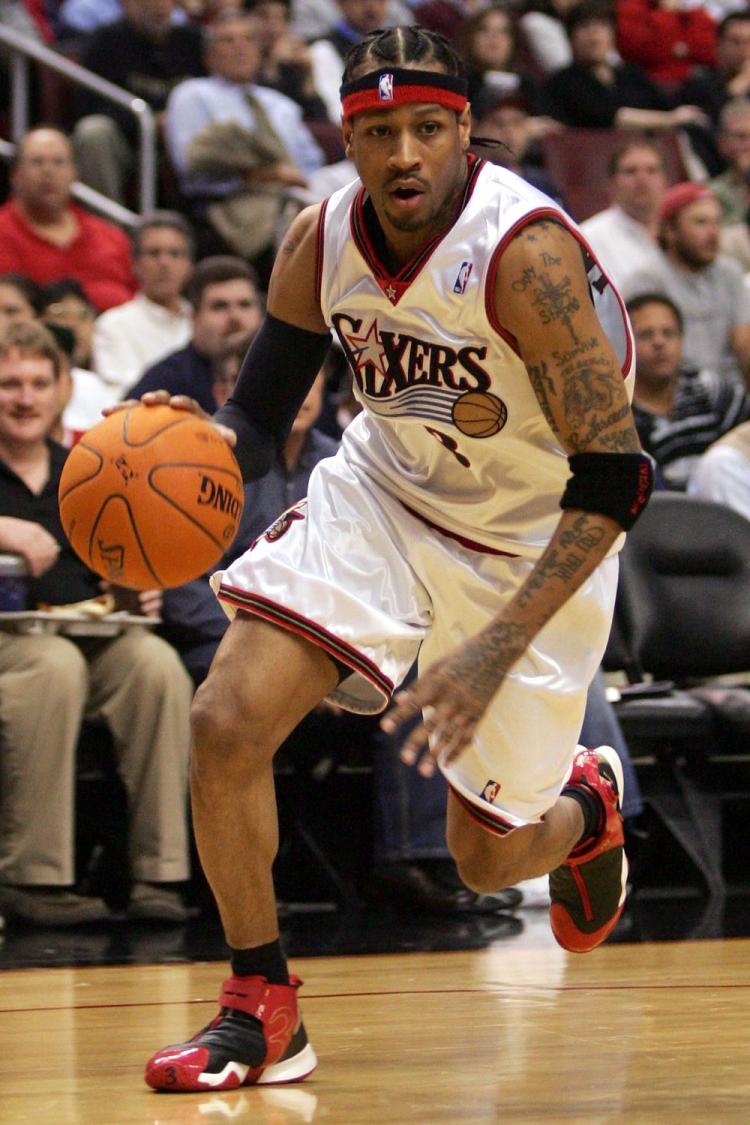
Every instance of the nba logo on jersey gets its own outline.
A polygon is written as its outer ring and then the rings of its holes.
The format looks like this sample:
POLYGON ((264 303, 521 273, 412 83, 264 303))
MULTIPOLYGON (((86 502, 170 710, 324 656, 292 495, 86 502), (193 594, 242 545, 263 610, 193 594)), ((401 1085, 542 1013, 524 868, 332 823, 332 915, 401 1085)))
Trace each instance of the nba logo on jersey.
POLYGON ((380 76, 379 81, 379 99, 382 101, 393 101, 393 76, 391 73, 387 73, 380 76))
POLYGON ((458 272, 453 288, 453 292, 462 295, 465 291, 469 278, 473 268, 473 264, 468 261, 463 261, 458 272))

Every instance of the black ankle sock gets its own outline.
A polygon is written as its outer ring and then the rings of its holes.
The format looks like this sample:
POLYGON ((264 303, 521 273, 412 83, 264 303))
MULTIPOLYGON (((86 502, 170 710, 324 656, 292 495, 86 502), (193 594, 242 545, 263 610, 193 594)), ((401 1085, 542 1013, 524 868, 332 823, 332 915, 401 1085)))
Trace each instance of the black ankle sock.
POLYGON ((233 974, 239 976, 246 976, 257 975, 264 977, 270 984, 289 984, 289 976, 285 959, 281 949, 280 940, 277 940, 252 948, 237 950, 232 947, 230 961, 233 974))
POLYGON ((565 786, 562 791, 561 795, 574 799, 581 809, 584 820, 584 827, 576 847, 585 841, 596 836, 600 830, 602 815, 601 801, 591 790, 582 786, 565 786))

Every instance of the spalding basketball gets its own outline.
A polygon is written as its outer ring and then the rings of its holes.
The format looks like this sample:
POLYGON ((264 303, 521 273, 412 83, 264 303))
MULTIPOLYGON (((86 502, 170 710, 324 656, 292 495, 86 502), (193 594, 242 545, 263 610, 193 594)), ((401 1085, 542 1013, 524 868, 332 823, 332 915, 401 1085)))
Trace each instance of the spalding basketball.
POLYGON ((452 410, 452 420, 460 432, 468 436, 482 438, 493 436, 503 428, 507 419, 507 409, 502 400, 495 395, 487 392, 472 391, 462 395, 454 402, 452 410))
POLYGON ((243 506, 244 494, 240 470, 232 451, 213 425, 193 414, 164 405, 150 406, 140 405, 117 411, 87 431, 68 455, 59 485, 59 506, 63 528, 74 550, 91 569, 115 584, 138 590, 171 587, 195 579, 216 564, 235 538, 243 506))

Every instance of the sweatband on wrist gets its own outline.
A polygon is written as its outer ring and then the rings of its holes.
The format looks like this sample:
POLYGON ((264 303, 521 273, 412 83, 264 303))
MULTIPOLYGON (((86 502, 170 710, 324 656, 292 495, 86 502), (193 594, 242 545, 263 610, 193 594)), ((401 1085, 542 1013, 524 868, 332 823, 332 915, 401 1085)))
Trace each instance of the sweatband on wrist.
POLYGON ((360 113, 375 110, 392 109, 407 103, 437 104, 460 113, 467 104, 467 80, 463 78, 434 71, 394 67, 384 67, 341 85, 342 117, 350 118, 360 113))
POLYGON ((281 450, 291 430, 292 424, 322 365, 331 343, 330 333, 317 333, 293 325, 267 314, 242 363, 234 390, 227 402, 214 416, 215 420, 234 429, 238 436, 235 452, 245 480, 257 479, 268 471, 276 452, 281 450))
POLYGON ((602 514, 615 520, 626 531, 630 530, 648 501, 652 490, 654 476, 652 459, 645 453, 622 453, 592 452, 571 455, 568 460, 572 475, 568 480, 560 504, 562 509, 573 508, 602 514))

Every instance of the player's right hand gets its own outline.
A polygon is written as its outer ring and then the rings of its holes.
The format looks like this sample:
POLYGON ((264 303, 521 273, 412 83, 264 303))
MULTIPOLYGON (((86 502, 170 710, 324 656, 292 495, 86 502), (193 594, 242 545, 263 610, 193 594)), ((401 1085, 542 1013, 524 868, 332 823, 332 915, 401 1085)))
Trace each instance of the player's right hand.
POLYGON ((103 408, 102 414, 106 417, 122 409, 131 409, 136 406, 141 405, 151 406, 156 405, 168 405, 176 409, 191 413, 213 425, 232 449, 236 446, 237 436, 232 429, 217 422, 203 409, 197 401, 186 395, 172 395, 167 390, 147 391, 138 399, 128 399, 103 408))

